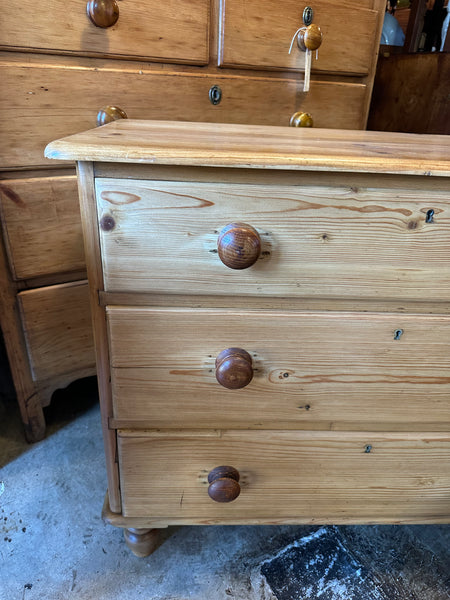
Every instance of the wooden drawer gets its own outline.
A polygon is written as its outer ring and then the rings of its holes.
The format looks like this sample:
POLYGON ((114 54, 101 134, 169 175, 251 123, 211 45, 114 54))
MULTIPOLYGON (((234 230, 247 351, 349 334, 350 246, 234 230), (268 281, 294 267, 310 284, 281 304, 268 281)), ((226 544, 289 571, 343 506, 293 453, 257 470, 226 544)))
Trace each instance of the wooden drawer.
POLYGON ((0 208, 5 242, 8 252, 11 270, 14 278, 18 280, 44 275, 84 270, 85 266, 76 175, 50 176, 4 180, 0 185, 0 208))
POLYGON ((184 120, 259 124, 288 126, 291 115, 299 109, 312 113, 316 127, 364 128, 365 116, 365 101, 367 89, 365 85, 317 82, 308 94, 302 93, 299 79, 204 75, 200 74, 150 71, 141 64, 110 61, 108 65, 101 61, 67 59, 66 65, 57 60, 49 63, 35 62, 0 63, 0 77, 3 84, 0 89, 0 107, 4 116, 0 154, 0 168, 5 169, 20 166, 37 166, 52 162, 44 158, 44 146, 53 139, 95 127, 98 111, 108 105, 116 105, 123 109, 130 118, 184 120), (222 101, 214 107, 209 100, 209 90, 215 84, 222 89, 222 101), (69 99, 66 90, 71 90, 69 99), (332 101, 333 110, 328 109, 332 101))
POLYGON ((105 219, 100 229, 105 287, 108 291, 127 291, 204 294, 228 294, 290 297, 396 299, 447 301, 450 294, 450 274, 447 249, 450 233, 448 194, 444 189, 433 190, 425 177, 413 188, 404 180, 392 189, 392 178, 345 176, 333 178, 334 184, 319 174, 298 179, 298 185, 284 185, 287 178, 275 180, 260 174, 254 177, 256 184, 161 181, 96 179, 96 190, 100 220, 105 219), (218 236, 223 227, 234 222, 248 223, 259 231, 262 247, 260 259, 250 268, 239 270, 227 268, 217 255, 218 236), (435 210, 431 222, 426 222, 428 210, 435 210))
POLYGON ((38 5, 30 0, 7 2, 2 8, 0 47, 46 52, 123 57, 138 57, 143 59, 202 64, 208 64, 209 0, 136 0, 132 2, 119 2, 120 9, 118 22, 113 26, 105 29, 96 26, 88 19, 86 11, 86 0, 74 0, 70 4, 56 0, 43 0, 38 5))
POLYGON ((289 522, 302 523, 355 523, 448 522, 450 514, 450 437, 445 434, 402 434, 348 433, 345 437, 336 432, 246 432, 224 431, 196 435, 188 432, 176 434, 138 433, 119 431, 118 436, 123 515, 164 522, 214 523, 216 519, 223 523, 256 523, 260 520, 273 523, 289 522), (231 465, 240 472, 241 494, 231 503, 215 503, 208 495, 207 473, 219 465, 231 465))
POLYGON ((107 311, 109 327, 114 415, 132 427, 290 428, 416 430, 448 429, 450 420, 450 316, 359 313, 258 311, 131 308, 109 307, 107 311), (237 347, 246 350, 253 359, 253 380, 243 389, 227 389, 216 381, 215 359, 222 350, 237 347))
MULTIPOLYGON (((302 14, 303 6, 294 0, 280 0, 275 3, 266 3, 263 8, 258 0, 222 0, 222 17, 219 44, 219 65, 227 67, 304 70, 305 55, 294 43, 293 50, 289 55, 291 39, 298 28, 302 26, 302 14)), ((312 6, 314 13, 314 22, 322 29, 323 41, 319 49, 318 60, 312 60, 312 71, 364 75, 368 74, 376 54, 379 41, 376 37, 378 21, 378 11, 372 9, 373 3, 367 0, 355 5, 329 0, 317 0, 312 6), (347 34, 350 22, 354 23, 354 27, 358 32, 356 37, 347 34)))
POLYGON ((60 376, 67 382, 68 374, 73 373, 78 377, 95 375, 95 362, 94 347, 87 282, 83 281, 24 291, 18 295, 33 378, 41 384, 48 380, 54 383, 60 376))

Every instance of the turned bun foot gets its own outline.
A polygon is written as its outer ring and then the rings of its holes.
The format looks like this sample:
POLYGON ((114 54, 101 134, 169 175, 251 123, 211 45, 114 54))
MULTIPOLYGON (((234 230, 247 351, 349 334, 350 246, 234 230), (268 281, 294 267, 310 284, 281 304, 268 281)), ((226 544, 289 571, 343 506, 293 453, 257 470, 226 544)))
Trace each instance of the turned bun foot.
POLYGON ((129 549, 138 557, 145 557, 151 554, 157 549, 164 539, 161 529, 145 529, 129 528, 124 530, 124 535, 125 541, 129 549))

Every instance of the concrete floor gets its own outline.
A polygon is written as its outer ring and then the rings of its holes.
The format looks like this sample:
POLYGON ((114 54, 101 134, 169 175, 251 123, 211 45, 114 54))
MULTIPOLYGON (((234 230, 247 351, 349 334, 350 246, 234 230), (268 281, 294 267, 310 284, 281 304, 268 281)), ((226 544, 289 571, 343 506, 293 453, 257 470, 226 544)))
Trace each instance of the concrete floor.
POLYGON ((450 598, 450 526, 382 526, 321 527, 287 526, 236 527, 185 527, 172 530, 172 534, 152 556, 142 559, 134 557, 124 545, 121 531, 102 523, 100 516, 106 485, 95 384, 93 380, 77 384, 56 396, 47 414, 48 438, 30 447, 24 440, 16 404, 5 393, 0 395, 0 499, 0 600, 142 599, 177 600, 187 599, 294 600, 442 600, 450 598))

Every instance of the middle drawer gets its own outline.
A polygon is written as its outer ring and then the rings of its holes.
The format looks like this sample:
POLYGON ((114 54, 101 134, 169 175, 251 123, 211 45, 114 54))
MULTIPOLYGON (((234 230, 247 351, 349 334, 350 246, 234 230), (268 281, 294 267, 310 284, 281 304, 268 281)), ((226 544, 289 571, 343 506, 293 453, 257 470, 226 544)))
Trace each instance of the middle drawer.
POLYGON ((107 307, 111 359, 114 414, 118 426, 164 428, 254 428, 378 430, 441 430, 450 422, 450 317, 439 315, 407 315, 399 314, 201 309, 107 307), (242 389, 228 389, 217 381, 216 368, 220 369, 219 378, 241 368, 238 359, 232 357, 227 364, 216 367, 216 357, 227 348, 241 349, 250 355, 252 378, 242 389))

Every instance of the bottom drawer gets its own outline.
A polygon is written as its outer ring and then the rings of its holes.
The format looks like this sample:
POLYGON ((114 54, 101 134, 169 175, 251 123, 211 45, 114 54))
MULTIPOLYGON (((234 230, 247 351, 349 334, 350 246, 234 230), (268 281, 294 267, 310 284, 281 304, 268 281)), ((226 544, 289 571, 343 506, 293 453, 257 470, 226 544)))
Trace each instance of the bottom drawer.
POLYGON ((167 523, 277 523, 286 522, 309 523, 345 523, 450 522, 450 434, 402 434, 270 431, 225 431, 167 434, 160 432, 134 432, 118 431, 118 440, 123 516, 144 517, 167 523), (240 473, 240 496, 228 503, 215 502, 208 495, 208 474, 216 467, 229 464, 240 473))
POLYGON ((33 379, 35 381, 53 383, 56 387, 60 379, 64 381, 66 375, 71 375, 73 379, 95 374, 95 355, 90 310, 88 285, 86 281, 44 287, 21 292, 18 296, 33 379))

